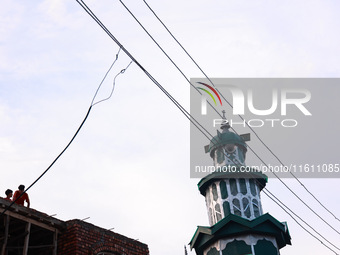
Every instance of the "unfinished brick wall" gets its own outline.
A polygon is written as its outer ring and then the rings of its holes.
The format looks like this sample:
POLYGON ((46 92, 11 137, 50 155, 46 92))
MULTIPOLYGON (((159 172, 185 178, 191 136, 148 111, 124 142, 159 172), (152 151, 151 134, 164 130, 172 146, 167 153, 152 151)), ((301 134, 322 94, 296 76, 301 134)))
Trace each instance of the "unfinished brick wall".
POLYGON ((113 232, 108 230, 103 229, 92 224, 79 220, 66 221, 67 227, 58 237, 58 255, 96 255, 100 252, 111 252, 112 254, 123 255, 149 255, 148 245, 142 243, 113 232))

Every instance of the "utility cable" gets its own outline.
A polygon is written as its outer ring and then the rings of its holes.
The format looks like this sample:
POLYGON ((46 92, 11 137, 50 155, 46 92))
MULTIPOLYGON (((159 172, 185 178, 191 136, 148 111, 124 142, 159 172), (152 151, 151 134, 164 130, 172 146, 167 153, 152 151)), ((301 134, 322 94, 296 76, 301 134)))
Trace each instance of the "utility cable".
POLYGON ((91 106, 95 105, 94 104, 94 101, 102 85, 108 74, 111 70, 114 65, 118 59, 120 51, 121 51, 121 48, 119 48, 118 52, 117 52, 115 60, 113 62, 104 76, 97 89, 95 93, 91 102, 91 106))
POLYGON ((132 63, 132 60, 127 66, 127 67, 123 69, 114 77, 112 89, 110 94, 107 98, 97 101, 99 102, 93 103, 92 101, 92 106, 93 106, 102 102, 109 100, 112 96, 115 88, 116 78, 121 74, 125 73, 125 72, 129 67, 132 63))
MULTIPOLYGON (((124 7, 147 34, 158 47, 165 55, 171 62, 193 88, 201 94, 201 93, 190 81, 183 72, 176 64, 153 37, 142 24, 137 18, 130 10, 122 1, 123 0, 119 0, 120 2, 124 7)), ((324 219, 316 212, 291 189, 273 170, 272 172, 288 190, 310 210, 320 219, 327 225, 337 233, 340 235, 340 232, 337 230, 329 223, 324 219)), ((260 161, 266 165, 267 165, 257 153, 249 146, 248 147, 260 161)), ((209 104, 221 118, 222 118, 221 114, 217 111, 215 107, 208 102, 209 104)), ((231 129, 237 134, 236 130, 233 128, 231 129)), ((230 106, 233 107, 228 101, 227 101, 230 106)), ((226 100, 221 93, 220 93, 225 100, 226 100)), ((241 115, 239 115, 242 119, 243 119, 241 115)), ((253 132, 255 132, 254 129, 253 132)), ((251 128, 249 125, 248 126, 251 128)))
MULTIPOLYGON (((183 46, 177 39, 164 23, 150 6, 146 1, 147 0, 143 0, 143 1, 148 8, 167 31, 176 42, 193 62, 196 66, 201 72, 215 88, 217 91, 222 97, 227 104, 233 109, 233 105, 228 101, 218 89, 215 85, 203 70, 188 52, 183 46)), ((340 221, 340 219, 323 204, 295 175, 290 171, 289 170, 290 173, 296 180, 319 204, 321 206, 330 214, 337 220, 340 221)), ((265 147, 278 161, 282 166, 286 166, 285 165, 280 159, 269 147, 260 137, 257 133, 245 120, 241 115, 238 115, 241 119, 248 127, 259 140, 265 147)))
MULTIPOLYGON (((271 197, 267 194, 265 190, 263 190, 264 194, 265 194, 273 201, 284 211, 295 221, 298 225, 313 237, 319 241, 320 243, 333 252, 337 255, 339 255, 339 253, 338 253, 331 248, 327 245, 321 240, 313 234, 308 230, 294 218, 291 214, 276 201, 271 197)), ((334 246, 333 243, 332 246, 334 246)), ((327 242, 329 242, 328 240, 327 242)))
POLYGON ((209 133, 208 132, 188 111, 177 101, 171 95, 150 73, 139 63, 125 47, 121 44, 105 26, 92 11, 82 0, 76 0, 80 5, 89 15, 106 33, 122 50, 146 75, 177 107, 185 116, 188 120, 198 128, 202 133, 204 135, 209 139, 206 134, 202 131, 202 128, 205 132, 209 133))
MULTIPOLYGON (((282 206, 283 206, 293 214, 301 221, 305 224, 310 228, 322 238, 338 250, 340 250, 339 248, 327 239, 321 234, 316 230, 309 224, 293 211, 287 206, 271 192, 265 187, 264 188, 263 192, 272 200, 277 204, 295 221, 302 227, 293 216, 286 211, 282 206), (272 196, 271 198, 270 196, 266 193, 268 193, 272 196), (282 205, 281 207, 279 204, 280 202, 282 205), (275 199, 273 199, 272 197, 274 197, 275 199), (275 201, 275 200, 276 199, 278 202, 275 201)), ((307 232, 323 244, 324 244, 323 242, 308 231, 305 229, 307 232)), ((337 254, 339 254, 333 250, 329 247, 325 245, 328 248, 337 254)), ((259 182, 258 183, 261 185, 259 182)))
MULTIPOLYGON (((130 57, 132 61, 136 63, 149 78, 161 89, 163 93, 165 93, 168 97, 181 111, 193 124, 193 121, 188 117, 190 116, 192 117, 165 89, 144 69, 144 67, 140 65, 137 61, 119 42, 92 12, 82 0, 77 0, 77 1, 84 9, 95 21, 111 38, 112 39, 119 45, 126 54, 130 57)), ((206 134, 205 134, 199 129, 205 136, 209 139, 206 134)))
MULTIPOLYGON (((106 100, 102 100, 96 103, 93 103, 96 96, 102 84, 115 63, 117 61, 120 50, 119 48, 119 50, 114 61, 107 72, 106 73, 103 79, 99 85, 93 98, 90 106, 85 117, 81 123, 77 130, 67 145, 40 176, 27 188, 13 201, 5 208, 3 212, 1 212, 0 217, 4 215, 6 211, 8 211, 17 200, 19 199, 44 176, 51 168, 62 155, 69 147, 72 143, 76 137, 86 121, 91 111, 92 107, 96 104, 106 100)), ((123 74, 124 73, 131 63, 129 65, 118 74, 117 74, 115 78, 119 75, 124 70, 123 74)), ((109 99, 111 96, 113 91, 112 91, 110 96, 109 99)), ((114 78, 114 83, 115 81, 115 79, 114 78)))
POLYGON ((13 201, 12 201, 10 205, 6 207, 4 211, 0 214, 0 217, 4 215, 7 210, 20 198, 33 186, 46 174, 55 163, 68 148, 71 144, 75 138, 78 134, 83 125, 87 119, 89 115, 92 108, 92 104, 89 108, 87 113, 81 124, 72 138, 66 146, 61 152, 53 161, 43 173, 26 189, 13 201))
MULTIPOLYGON (((198 91, 196 87, 193 86, 193 85, 185 75, 174 62, 170 57, 162 48, 152 36, 141 23, 136 17, 122 1, 123 0, 119 0, 121 3, 130 14, 143 29, 154 42, 159 48, 167 57, 174 65, 177 69, 184 77, 189 83, 192 86, 198 91)), ((330 224, 325 220, 316 212, 305 202, 281 179, 277 174, 273 172, 273 173, 288 190, 293 194, 309 209, 316 215, 326 224, 336 232, 340 235, 340 232, 337 230, 330 224)), ((249 148, 255 155, 258 158, 265 164, 265 163, 254 150, 249 147, 249 148)), ((222 117, 212 105, 210 104, 217 113, 222 117)), ((227 101, 231 107, 233 106, 227 101)), ((226 100, 221 93, 220 93, 225 100, 226 100)), ((255 132, 254 129, 253 132, 255 132)))
MULTIPOLYGON (((339 248, 330 241, 304 220, 291 209, 286 205, 276 196, 266 188, 264 184, 263 184, 259 181, 257 176, 256 176, 251 172, 246 173, 251 176, 262 189, 263 193, 274 202, 285 212, 302 228, 309 234, 317 240, 327 248, 336 254, 339 255, 339 254, 327 245, 321 240, 313 234, 308 230, 292 216, 292 214, 294 215, 301 221, 311 229, 328 243, 334 247, 338 250, 340 250, 339 248)), ((238 167, 240 168, 242 166, 228 155, 225 152, 224 155, 230 160, 238 167)))
MULTIPOLYGON (((153 37, 142 24, 137 18, 130 10, 122 1, 123 0, 119 0, 120 2, 123 6, 135 20, 141 27, 150 38, 157 46, 162 52, 169 60, 181 74, 185 79, 192 87, 195 91, 196 90, 201 96, 202 94, 199 89, 192 84, 188 78, 184 73, 178 66, 165 51, 153 37)), ((221 113, 218 112, 216 108, 213 107, 209 101, 208 103, 217 114, 222 118, 222 117, 221 113)))

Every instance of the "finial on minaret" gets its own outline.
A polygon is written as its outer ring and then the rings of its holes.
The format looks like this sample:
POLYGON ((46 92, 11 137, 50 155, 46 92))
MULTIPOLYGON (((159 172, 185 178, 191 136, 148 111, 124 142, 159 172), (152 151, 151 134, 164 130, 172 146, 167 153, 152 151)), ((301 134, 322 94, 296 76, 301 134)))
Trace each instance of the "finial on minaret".
POLYGON ((225 119, 226 119, 225 113, 227 112, 224 110, 222 110, 222 114, 223 114, 222 118, 225 119))
POLYGON ((229 130, 228 130, 230 127, 229 123, 225 115, 226 113, 226 111, 224 110, 222 110, 222 116, 223 114, 222 118, 223 120, 220 128, 224 131, 221 133, 225 132, 229 132, 229 130))

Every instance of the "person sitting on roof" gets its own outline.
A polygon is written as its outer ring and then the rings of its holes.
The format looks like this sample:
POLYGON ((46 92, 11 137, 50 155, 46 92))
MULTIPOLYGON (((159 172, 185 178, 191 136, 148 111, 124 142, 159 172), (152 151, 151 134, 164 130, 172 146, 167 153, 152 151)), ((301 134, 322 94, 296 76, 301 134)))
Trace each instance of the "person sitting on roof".
POLYGON ((24 193, 25 187, 24 185, 19 185, 18 190, 14 192, 13 201, 17 204, 24 206, 24 203, 26 200, 27 204, 28 209, 30 206, 30 201, 27 193, 24 193))
POLYGON ((5 192, 6 196, 6 198, 4 198, 5 200, 12 201, 11 198, 13 195, 13 191, 11 189, 7 189, 5 192))

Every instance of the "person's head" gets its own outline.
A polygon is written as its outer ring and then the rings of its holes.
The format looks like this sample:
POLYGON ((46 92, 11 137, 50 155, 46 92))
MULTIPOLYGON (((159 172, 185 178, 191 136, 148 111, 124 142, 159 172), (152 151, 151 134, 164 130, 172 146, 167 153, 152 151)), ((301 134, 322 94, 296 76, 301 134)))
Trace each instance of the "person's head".
POLYGON ((7 189, 5 192, 6 196, 8 197, 12 197, 13 193, 14 192, 10 189, 7 189))
POLYGON ((18 189, 23 192, 25 190, 25 186, 21 184, 22 185, 19 185, 18 189))

